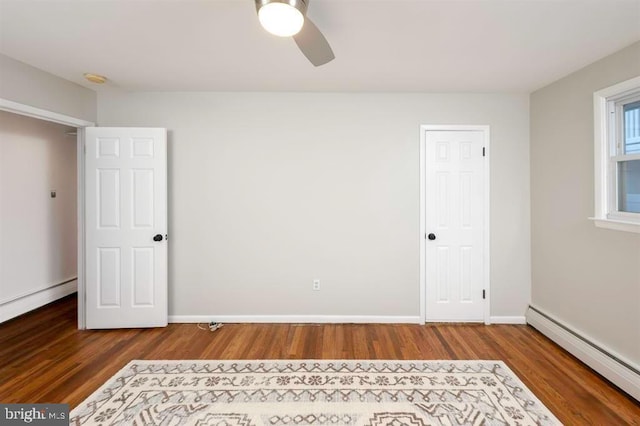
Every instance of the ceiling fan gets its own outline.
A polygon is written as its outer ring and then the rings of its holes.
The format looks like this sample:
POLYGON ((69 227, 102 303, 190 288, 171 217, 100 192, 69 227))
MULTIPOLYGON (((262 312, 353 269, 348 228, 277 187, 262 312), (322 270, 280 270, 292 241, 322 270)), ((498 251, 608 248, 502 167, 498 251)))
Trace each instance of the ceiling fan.
POLYGON ((286 37, 292 36, 300 50, 314 66, 321 66, 333 60, 335 56, 327 40, 313 22, 306 16, 309 0, 255 0, 256 8, 261 25, 269 32, 277 36, 286 37))

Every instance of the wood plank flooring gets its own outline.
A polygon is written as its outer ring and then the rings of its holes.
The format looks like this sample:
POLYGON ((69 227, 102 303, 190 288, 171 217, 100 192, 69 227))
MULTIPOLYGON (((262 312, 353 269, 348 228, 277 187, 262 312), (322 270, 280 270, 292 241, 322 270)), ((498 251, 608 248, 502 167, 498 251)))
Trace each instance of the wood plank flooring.
POLYGON ((76 329, 76 298, 71 296, 28 314, 0 325, 0 402, 61 402, 76 406, 132 359, 426 359, 499 359, 504 361, 553 413, 566 425, 640 425, 640 403, 623 393, 531 327, 508 325, 350 325, 228 324, 215 332, 199 329, 196 324, 172 324, 163 329, 80 331, 76 329))

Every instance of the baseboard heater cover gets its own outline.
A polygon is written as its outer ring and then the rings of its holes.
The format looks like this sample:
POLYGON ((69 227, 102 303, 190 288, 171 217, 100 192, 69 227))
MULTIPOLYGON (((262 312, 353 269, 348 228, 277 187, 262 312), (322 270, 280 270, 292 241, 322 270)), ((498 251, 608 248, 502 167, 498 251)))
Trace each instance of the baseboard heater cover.
POLYGON ((596 343, 581 333, 577 332, 557 319, 537 307, 530 305, 526 315, 527 323, 536 329, 600 374, 634 398, 640 402, 640 368, 632 363, 613 353, 602 345, 596 343))
POLYGON ((77 278, 72 279, 44 288, 38 289, 25 294, 17 295, 0 303, 0 323, 7 321, 57 300, 70 294, 77 292, 77 278))
POLYGON ((13 296, 9 298, 0 300, 0 305, 10 304, 8 303, 14 302, 20 299, 26 298, 45 291, 51 290, 75 281, 77 280, 77 277, 73 277, 58 283, 43 287, 39 288, 17 295, 13 296))

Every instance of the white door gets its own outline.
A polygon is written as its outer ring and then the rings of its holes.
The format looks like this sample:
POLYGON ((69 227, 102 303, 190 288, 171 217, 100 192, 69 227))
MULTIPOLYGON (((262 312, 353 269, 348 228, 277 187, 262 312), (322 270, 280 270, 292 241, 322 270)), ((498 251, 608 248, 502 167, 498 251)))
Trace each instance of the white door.
POLYGON ((167 325, 167 179, 166 130, 155 128, 111 128, 91 127, 85 129, 85 257, 86 327, 91 329, 104 328, 154 327, 167 325))
POLYGON ((485 183, 484 130, 425 130, 425 239, 426 319, 431 322, 484 321, 484 251, 485 201, 485 183))

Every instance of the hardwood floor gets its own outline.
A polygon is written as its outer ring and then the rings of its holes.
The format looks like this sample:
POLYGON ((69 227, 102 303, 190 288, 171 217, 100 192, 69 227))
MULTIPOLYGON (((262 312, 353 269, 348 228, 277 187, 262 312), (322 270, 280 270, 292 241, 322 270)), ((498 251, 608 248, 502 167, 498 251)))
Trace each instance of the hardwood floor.
POLYGON ((354 325, 228 324, 215 332, 199 329, 196 324, 172 324, 163 329, 80 331, 76 330, 76 299, 72 296, 0 325, 0 401, 4 403, 21 402, 61 402, 76 406, 132 359, 470 359, 502 359, 555 415, 566 425, 640 425, 640 403, 623 393, 529 326, 497 325, 354 325))

